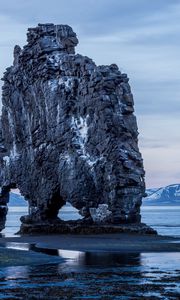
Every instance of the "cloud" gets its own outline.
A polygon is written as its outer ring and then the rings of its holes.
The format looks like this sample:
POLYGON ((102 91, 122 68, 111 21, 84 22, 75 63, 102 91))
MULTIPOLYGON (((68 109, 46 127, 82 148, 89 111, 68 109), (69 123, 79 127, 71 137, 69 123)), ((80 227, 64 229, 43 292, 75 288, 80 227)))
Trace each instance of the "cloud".
POLYGON ((169 118, 167 115, 160 116, 162 115, 157 115, 151 114, 153 115, 145 115, 141 116, 138 121, 139 131, 141 132, 140 136, 142 139, 141 143, 149 141, 148 142, 152 141, 152 145, 156 141, 164 144, 165 146, 168 145, 168 147, 175 147, 180 148, 180 131, 178 130, 179 126, 179 118, 175 118, 169 114, 169 118))
POLYGON ((158 187, 163 186, 174 183, 179 182, 178 170, 179 170, 178 166, 180 165, 179 150, 179 148, 175 148, 171 147, 173 148, 158 149, 156 148, 152 149, 145 148, 147 149, 143 149, 144 164, 146 172, 146 183, 147 187, 158 187))
POLYGON ((169 117, 166 115, 153 115, 145 115, 138 118, 139 128, 140 133, 139 140, 139 144, 144 160, 144 164, 146 172, 146 183, 148 187, 153 187, 164 186, 173 183, 179 182, 179 175, 178 177, 180 162, 179 150, 180 148, 180 133, 178 129, 179 127, 179 118, 174 118, 174 116, 170 114, 169 117))
POLYGON ((166 148, 170 147, 169 146, 168 141, 164 142, 160 141, 162 140, 157 139, 142 137, 141 136, 140 141, 141 149, 146 148, 150 149, 163 148, 161 149, 166 148))
POLYGON ((122 0, 89 0, 88 2, 83 0, 69 0, 68 2, 65 0, 52 0, 50 1, 44 0, 42 5, 42 0, 33 0, 29 1, 19 0, 1 0, 1 13, 10 17, 12 21, 17 20, 21 23, 35 23, 39 21, 47 22, 48 21, 60 23, 69 23, 72 25, 78 25, 82 33, 90 35, 99 35, 103 33, 105 34, 114 32, 119 28, 132 28, 132 24, 134 26, 140 25, 152 16, 156 17, 155 12, 160 14, 165 13, 172 5, 178 2, 174 0, 171 0, 171 6, 168 0, 158 0, 154 1, 144 0, 137 0, 139 1, 129 0, 124 1, 122 0))

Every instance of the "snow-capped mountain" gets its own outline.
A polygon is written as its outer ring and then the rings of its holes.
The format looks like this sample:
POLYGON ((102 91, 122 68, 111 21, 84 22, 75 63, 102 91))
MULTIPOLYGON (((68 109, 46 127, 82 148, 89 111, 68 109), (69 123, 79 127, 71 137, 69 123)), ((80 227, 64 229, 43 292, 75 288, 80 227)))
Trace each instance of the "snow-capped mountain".
POLYGON ((147 196, 143 199, 143 204, 146 205, 180 205, 180 184, 174 184, 164 187, 152 189, 147 189, 146 192, 147 196))
MULTIPOLYGON (((143 199, 143 205, 179 205, 180 207, 180 184, 173 184, 168 186, 159 188, 155 188, 147 189, 146 192, 147 196, 143 199)), ((18 194, 14 193, 10 193, 10 197, 9 206, 27 206, 27 203, 24 199, 24 197, 18 194)))
POLYGON ((156 192, 156 191, 160 189, 158 188, 152 188, 150 189, 146 189, 146 193, 148 197, 149 196, 156 192))

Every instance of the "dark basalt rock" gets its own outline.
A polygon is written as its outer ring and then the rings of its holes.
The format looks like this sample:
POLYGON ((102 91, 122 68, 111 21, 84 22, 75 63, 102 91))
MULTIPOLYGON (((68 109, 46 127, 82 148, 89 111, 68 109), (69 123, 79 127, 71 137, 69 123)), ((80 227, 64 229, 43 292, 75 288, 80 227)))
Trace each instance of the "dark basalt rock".
POLYGON ((89 235, 87 234, 108 234, 117 233, 150 234, 157 234, 157 231, 143 223, 137 224, 138 223, 130 224, 122 224, 118 225, 112 224, 88 224, 88 222, 78 222, 70 221, 66 222, 60 221, 62 222, 44 222, 32 224, 28 224, 26 223, 22 224, 21 228, 19 232, 19 233, 24 234, 29 234, 31 235, 39 233, 48 234, 74 234, 78 235, 83 234, 89 235))
POLYGON ((136 119, 134 115, 133 99, 127 75, 121 73, 115 64, 108 66, 98 66, 89 58, 75 53, 74 49, 78 42, 77 38, 71 27, 65 25, 39 24, 38 27, 28 29, 28 44, 22 49, 16 45, 14 51, 14 65, 7 69, 4 75, 4 81, 2 103, 2 145, 0 152, 1 174, 0 178, 2 189, 8 190, 13 187, 17 186, 29 204, 29 216, 23 217, 22 221, 25 225, 40 223, 59 222, 57 216, 59 210, 67 201, 80 211, 85 220, 95 223, 107 224, 140 223, 140 210, 141 200, 144 195, 144 172, 142 158, 138 148, 138 135, 136 119))
POLYGON ((9 201, 9 190, 6 190, 6 188, 1 188, 0 193, 0 231, 1 231, 5 228, 6 216, 8 211, 7 204, 9 201))

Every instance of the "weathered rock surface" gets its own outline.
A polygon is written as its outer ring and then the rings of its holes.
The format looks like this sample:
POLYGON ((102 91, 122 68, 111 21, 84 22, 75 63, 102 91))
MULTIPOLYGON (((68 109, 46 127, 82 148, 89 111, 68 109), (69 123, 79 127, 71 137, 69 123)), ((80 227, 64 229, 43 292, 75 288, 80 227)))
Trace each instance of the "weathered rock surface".
POLYGON ((111 224, 99 223, 89 224, 85 221, 86 222, 76 221, 68 221, 52 222, 44 222, 44 224, 41 220, 41 223, 37 223, 31 224, 26 223, 22 224, 19 233, 24 234, 36 234, 40 233, 47 234, 71 234, 75 235, 84 234, 88 235, 89 234, 101 234, 122 233, 126 233, 151 234, 157 234, 157 231, 147 225, 143 223, 118 224, 111 224))
MULTIPOLYGON (((78 40, 71 27, 65 25, 39 24, 38 27, 28 29, 27 44, 23 49, 16 45, 14 51, 14 65, 7 69, 4 75, 4 81, 2 102, 3 104, 1 121, 2 125, 1 150, 1 174, 0 178, 2 189, 8 191, 13 187, 18 187, 30 206, 30 215, 22 218, 22 223, 34 225, 43 222, 59 222, 57 218, 58 210, 68 201, 81 212, 87 222, 116 224, 127 223, 140 223, 140 207, 142 198, 144 194, 144 172, 142 158, 138 148, 138 135, 136 119, 134 115, 133 98, 126 74, 122 74, 115 63, 109 66, 97 66, 90 58, 74 53, 78 40), (108 212, 106 216, 98 218, 98 214, 93 218, 91 214, 102 204, 107 208, 102 213, 108 212)), ((0 205, 4 205, 8 201, 1 200, 0 205)))
POLYGON ((3 188, 3 189, 0 190, 0 231, 1 231, 5 228, 6 216, 8 211, 7 204, 9 201, 9 191, 5 191, 7 190, 3 188))
MULTIPOLYGON (((9 187, 3 186, 4 187, 0 187, 0 232, 5 228, 6 216, 8 211, 7 204, 9 201, 9 187)), ((1 165, 0 171, 0 175, 1 183, 5 181, 4 177, 2 176, 4 175, 3 172, 4 171, 3 168, 4 164, 3 163, 3 158, 6 153, 6 151, 2 143, 1 126, 1 122, 0 125, 0 167, 1 165)), ((5 157, 4 159, 6 159, 5 157)))

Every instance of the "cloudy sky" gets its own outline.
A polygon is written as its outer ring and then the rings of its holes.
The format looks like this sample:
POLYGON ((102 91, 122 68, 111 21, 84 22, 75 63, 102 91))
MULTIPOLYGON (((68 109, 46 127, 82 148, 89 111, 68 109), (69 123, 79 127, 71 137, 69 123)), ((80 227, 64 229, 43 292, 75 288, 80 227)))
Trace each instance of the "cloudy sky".
POLYGON ((0 26, 1 30, 0 41, 0 73, 1 77, 6 67, 12 64, 12 53, 14 44, 24 45, 26 41, 26 33, 27 27, 32 27, 39 23, 52 22, 56 24, 70 24, 76 32, 80 41, 77 51, 94 59, 97 64, 106 64, 117 63, 121 71, 128 73, 135 101, 135 109, 138 120, 139 132, 139 144, 144 160, 147 187, 157 187, 180 182, 180 55, 180 0, 174 0, 79 0, 32 0, 28 1, 22 0, 0 0, 0 26))

